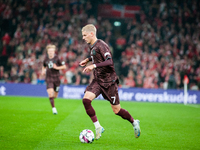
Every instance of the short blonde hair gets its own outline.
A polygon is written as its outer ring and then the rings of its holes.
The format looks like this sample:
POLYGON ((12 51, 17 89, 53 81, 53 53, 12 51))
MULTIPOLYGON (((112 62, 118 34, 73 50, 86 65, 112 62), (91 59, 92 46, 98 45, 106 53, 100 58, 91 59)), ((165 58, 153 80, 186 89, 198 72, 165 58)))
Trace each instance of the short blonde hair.
POLYGON ((48 49, 52 48, 56 50, 56 46, 52 44, 48 44, 46 47, 47 52, 48 50, 48 49))
POLYGON ((82 32, 93 32, 96 36, 96 28, 93 24, 89 24, 87 25, 82 28, 82 32))

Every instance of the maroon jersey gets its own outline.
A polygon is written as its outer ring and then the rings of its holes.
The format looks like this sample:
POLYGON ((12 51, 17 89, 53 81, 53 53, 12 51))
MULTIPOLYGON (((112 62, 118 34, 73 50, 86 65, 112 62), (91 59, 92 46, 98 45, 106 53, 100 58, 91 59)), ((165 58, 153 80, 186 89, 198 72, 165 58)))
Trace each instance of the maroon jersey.
MULTIPOLYGON (((98 81, 102 86, 106 87, 110 86, 110 84, 115 82, 116 80, 118 83, 118 78, 115 71, 113 61, 112 61, 112 65, 107 66, 103 67, 99 67, 95 68, 93 72, 94 76, 94 79, 98 81)), ((99 39, 90 47, 90 55, 92 59, 92 63, 95 64, 103 62, 108 59, 110 59, 112 60, 112 55, 110 49, 107 44, 103 41, 99 39)))
POLYGON ((49 82, 55 82, 60 80, 59 77, 60 75, 59 70, 57 70, 53 68, 53 64, 56 64, 57 66, 61 66, 65 64, 65 62, 62 62, 61 64, 61 62, 58 57, 58 56, 55 55, 54 58, 50 59, 47 57, 45 59, 43 63, 43 66, 46 67, 47 71, 46 69, 46 80, 47 84, 49 82))

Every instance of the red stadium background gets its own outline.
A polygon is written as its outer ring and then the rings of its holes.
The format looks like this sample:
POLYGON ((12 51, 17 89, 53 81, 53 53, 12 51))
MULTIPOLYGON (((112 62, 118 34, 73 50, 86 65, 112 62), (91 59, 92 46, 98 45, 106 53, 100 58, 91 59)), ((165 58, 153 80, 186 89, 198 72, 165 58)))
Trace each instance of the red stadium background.
POLYGON ((0 82, 5 83, 45 84, 44 79, 41 75, 42 62, 46 54, 45 47, 48 43, 54 43, 57 47, 57 54, 62 60, 66 61, 67 69, 61 72, 61 83, 72 85, 87 85, 93 76, 89 74, 82 74, 82 69, 78 64, 83 58, 88 56, 88 49, 86 44, 82 41, 80 29, 86 24, 93 23, 98 29, 97 37, 106 41, 112 50, 116 71, 120 79, 120 87, 129 87, 171 89, 183 89, 184 85, 183 80, 186 74, 189 79, 188 89, 193 90, 199 90, 200 86, 200 20, 200 11, 199 10, 200 2, 196 0, 192 1, 183 0, 167 1, 162 1, 158 0, 150 1, 141 0, 131 1, 122 0, 115 2, 111 0, 99 1, 88 1, 68 0, 52 1, 48 0, 38 1, 28 1, 24 0, 12 1, 0 0, 0 34, 1 38, 0 43, 0 82))

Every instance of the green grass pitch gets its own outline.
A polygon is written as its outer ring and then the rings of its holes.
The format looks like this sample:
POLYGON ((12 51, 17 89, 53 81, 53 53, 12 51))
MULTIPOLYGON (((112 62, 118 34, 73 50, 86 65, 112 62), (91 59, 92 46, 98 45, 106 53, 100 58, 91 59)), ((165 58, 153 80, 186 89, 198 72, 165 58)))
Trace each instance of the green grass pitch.
POLYGON ((134 136, 133 128, 129 122, 114 114, 108 101, 102 100, 94 100, 92 104, 96 111, 97 116, 101 124, 105 128, 105 132, 99 140, 95 141, 91 144, 84 144, 79 141, 79 133, 84 129, 91 129, 95 134, 94 126, 92 122, 85 111, 81 100, 76 100, 56 99, 55 104, 58 111, 58 115, 53 115, 48 98, 28 97, 16 97, 0 96, 0 149, 3 150, 11 149, 16 150, 69 150, 122 150, 145 149, 159 150, 164 149, 174 150, 179 149, 183 150, 188 149, 195 150, 200 149, 200 105, 191 105, 160 103, 138 102, 127 102, 121 101, 122 108, 128 110, 133 117, 140 120, 141 131, 141 135, 137 140, 134 136))

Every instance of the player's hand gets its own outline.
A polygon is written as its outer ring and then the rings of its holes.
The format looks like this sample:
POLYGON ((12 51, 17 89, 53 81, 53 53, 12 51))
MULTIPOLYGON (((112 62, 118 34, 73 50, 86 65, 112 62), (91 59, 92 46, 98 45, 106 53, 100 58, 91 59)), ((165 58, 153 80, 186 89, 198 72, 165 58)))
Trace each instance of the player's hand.
POLYGON ((88 60, 86 59, 82 61, 78 64, 81 66, 86 66, 88 62, 88 60))
POLYGON ((46 74, 46 70, 43 70, 41 73, 42 77, 43 76, 46 74))
POLYGON ((58 68, 56 64, 53 64, 53 68, 57 70, 58 70, 58 68))
POLYGON ((84 74, 85 72, 88 73, 94 69, 94 65, 90 65, 86 67, 85 67, 83 71, 84 74))

